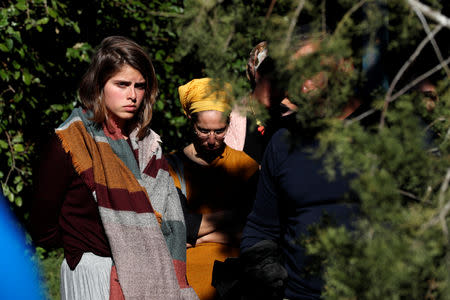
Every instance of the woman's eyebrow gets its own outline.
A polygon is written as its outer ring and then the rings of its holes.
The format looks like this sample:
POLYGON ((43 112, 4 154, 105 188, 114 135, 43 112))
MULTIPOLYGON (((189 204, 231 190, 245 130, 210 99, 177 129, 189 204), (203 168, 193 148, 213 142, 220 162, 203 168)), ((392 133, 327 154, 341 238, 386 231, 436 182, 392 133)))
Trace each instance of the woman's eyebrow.
POLYGON ((212 131, 218 131, 226 129, 228 125, 224 127, 216 129, 210 129, 201 127, 197 125, 197 127, 199 130, 212 131))
MULTIPOLYGON (((128 84, 128 85, 132 83, 132 81, 125 80, 119 79, 113 81, 116 83, 121 83, 128 84)), ((140 82, 136 82, 135 85, 145 85, 146 83, 146 81, 142 81, 140 82)))
POLYGON ((124 80, 118 79, 114 80, 115 83, 118 83, 129 84, 127 85, 131 84, 131 81, 124 80))

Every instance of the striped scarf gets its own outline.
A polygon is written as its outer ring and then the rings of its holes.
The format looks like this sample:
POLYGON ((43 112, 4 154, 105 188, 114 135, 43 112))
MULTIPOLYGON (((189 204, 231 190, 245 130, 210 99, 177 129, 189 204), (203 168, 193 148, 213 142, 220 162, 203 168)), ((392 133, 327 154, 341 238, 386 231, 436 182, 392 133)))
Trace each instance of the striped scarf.
POLYGON ((185 227, 182 211, 176 189, 168 171, 168 165, 162 154, 159 136, 152 131, 141 141, 136 137, 137 128, 130 135, 131 148, 126 140, 110 133, 105 125, 100 126, 90 120, 91 112, 76 108, 65 122, 56 129, 56 133, 59 137, 65 151, 70 154, 76 171, 93 193, 98 205, 101 218, 111 249, 112 257, 116 267, 121 288, 126 299, 197 299, 194 290, 187 285, 185 274, 186 270, 185 227), (136 153, 139 160, 134 159, 136 153))

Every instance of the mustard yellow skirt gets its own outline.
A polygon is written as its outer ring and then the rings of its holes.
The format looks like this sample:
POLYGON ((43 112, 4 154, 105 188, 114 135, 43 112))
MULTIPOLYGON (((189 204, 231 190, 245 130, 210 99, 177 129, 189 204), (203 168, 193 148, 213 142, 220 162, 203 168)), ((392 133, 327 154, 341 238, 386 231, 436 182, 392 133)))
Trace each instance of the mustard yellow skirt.
POLYGON ((211 285, 212 279, 212 274, 214 262, 216 260, 223 261, 229 257, 235 257, 239 256, 239 249, 222 244, 216 243, 203 243, 195 246, 195 247, 187 249, 187 278, 188 282, 193 288, 201 300, 211 300, 216 299, 216 293, 215 288, 211 285))

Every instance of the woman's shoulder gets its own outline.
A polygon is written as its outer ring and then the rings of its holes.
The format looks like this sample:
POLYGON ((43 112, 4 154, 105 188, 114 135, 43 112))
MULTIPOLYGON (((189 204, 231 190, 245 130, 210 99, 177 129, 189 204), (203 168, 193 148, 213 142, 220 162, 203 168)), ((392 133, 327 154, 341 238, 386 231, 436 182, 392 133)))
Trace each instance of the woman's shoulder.
POLYGON ((248 170, 252 173, 259 169, 259 165, 255 160, 245 153, 246 152, 236 150, 226 145, 224 153, 224 158, 223 162, 226 166, 231 168, 244 170, 248 170))
POLYGON ((56 176, 63 177, 63 174, 70 176, 75 173, 75 169, 74 169, 71 156, 63 147, 62 143, 60 139, 56 133, 52 133, 52 134, 46 137, 43 142, 38 148, 38 154, 35 161, 33 163, 33 167, 35 176, 42 176, 51 177, 56 176))
POLYGON ((70 159, 70 155, 64 148, 61 140, 59 136, 54 132, 47 136, 46 138, 39 151, 39 152, 41 156, 48 156, 53 158, 70 159))
POLYGON ((179 150, 175 150, 168 153, 164 155, 170 166, 172 166, 172 167, 181 163, 183 163, 184 164, 187 160, 187 158, 185 154, 184 153, 183 149, 179 150))

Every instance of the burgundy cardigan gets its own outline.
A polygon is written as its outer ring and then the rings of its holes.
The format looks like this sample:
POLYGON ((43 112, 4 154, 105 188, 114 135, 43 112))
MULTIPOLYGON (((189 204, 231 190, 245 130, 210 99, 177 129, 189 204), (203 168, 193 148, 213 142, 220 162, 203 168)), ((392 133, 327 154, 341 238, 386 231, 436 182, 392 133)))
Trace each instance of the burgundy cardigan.
POLYGON ((38 166, 34 173, 34 194, 31 215, 30 233, 36 245, 48 248, 63 247, 66 260, 72 271, 77 266, 84 252, 91 252, 102 257, 111 257, 111 250, 102 224, 97 205, 91 192, 76 172, 72 164, 70 154, 65 153, 59 140, 54 134, 42 152, 38 166))

